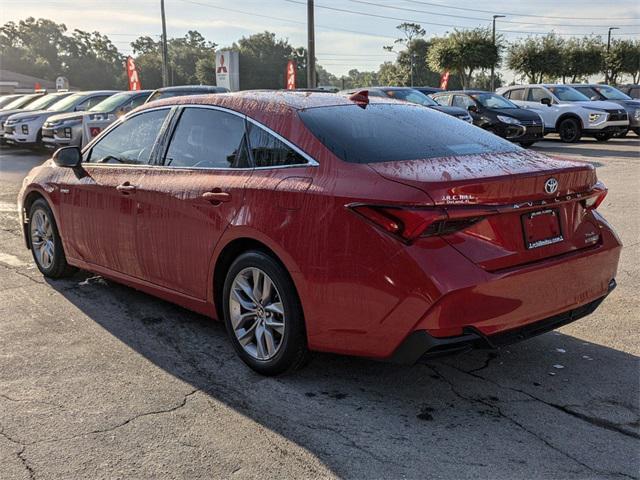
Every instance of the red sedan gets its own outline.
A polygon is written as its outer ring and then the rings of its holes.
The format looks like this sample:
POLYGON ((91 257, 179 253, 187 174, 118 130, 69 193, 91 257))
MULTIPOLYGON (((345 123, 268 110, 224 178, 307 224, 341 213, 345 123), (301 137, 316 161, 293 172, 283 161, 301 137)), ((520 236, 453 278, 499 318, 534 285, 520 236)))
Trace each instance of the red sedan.
POLYGON ((232 342, 241 359, 262 374, 276 374, 303 364, 310 351, 327 351, 411 363, 431 356, 478 347, 496 348, 555 328, 591 313, 613 288, 622 243, 596 209, 607 193, 590 164, 549 158, 523 149, 460 120, 421 106, 374 98, 362 91, 349 97, 321 93, 249 92, 169 99, 145 105, 118 121, 81 152, 75 147, 64 148, 26 177, 19 199, 26 241, 42 274, 56 279, 83 268, 225 322, 232 342))

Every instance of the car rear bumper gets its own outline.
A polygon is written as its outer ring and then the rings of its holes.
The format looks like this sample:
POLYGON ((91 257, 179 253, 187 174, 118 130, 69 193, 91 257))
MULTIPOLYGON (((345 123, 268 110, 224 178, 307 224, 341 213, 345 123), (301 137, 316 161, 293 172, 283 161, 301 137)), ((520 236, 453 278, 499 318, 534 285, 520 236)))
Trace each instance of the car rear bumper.
POLYGON ((451 354, 460 353, 473 349, 494 349, 513 344, 556 329, 592 314, 616 286, 616 282, 613 278, 609 283, 606 294, 584 305, 538 321, 526 324, 522 326, 492 335, 486 335, 472 326, 465 328, 462 335, 440 338, 432 336, 425 330, 418 330, 409 335, 395 351, 389 360, 394 363, 405 364, 411 364, 437 357, 451 354))

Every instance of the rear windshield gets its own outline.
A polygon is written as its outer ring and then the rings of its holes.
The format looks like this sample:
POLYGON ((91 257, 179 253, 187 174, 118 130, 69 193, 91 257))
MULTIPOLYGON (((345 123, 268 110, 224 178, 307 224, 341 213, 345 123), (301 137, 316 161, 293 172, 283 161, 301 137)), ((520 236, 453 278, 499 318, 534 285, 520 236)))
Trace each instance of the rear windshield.
POLYGON ((337 156, 343 160, 352 163, 372 163, 477 154, 518 151, 519 147, 497 136, 450 116, 446 116, 427 108, 408 104, 371 104, 364 108, 354 104, 328 107, 310 108, 299 113, 303 122, 319 140, 337 156))

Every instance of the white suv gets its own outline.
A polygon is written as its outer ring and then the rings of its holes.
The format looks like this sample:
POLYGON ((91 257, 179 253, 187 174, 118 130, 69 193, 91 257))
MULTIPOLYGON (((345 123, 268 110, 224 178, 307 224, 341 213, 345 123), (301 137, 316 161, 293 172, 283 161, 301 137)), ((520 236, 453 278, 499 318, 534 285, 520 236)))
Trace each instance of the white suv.
POLYGON ((615 135, 628 129, 629 123, 627 112, 620 105, 605 101, 592 101, 587 97, 570 86, 554 84, 534 84, 511 86, 498 89, 497 93, 502 95, 521 107, 534 111, 542 117, 545 125, 545 133, 557 132, 563 142, 578 142, 583 134, 595 137, 599 141, 606 141, 615 135))

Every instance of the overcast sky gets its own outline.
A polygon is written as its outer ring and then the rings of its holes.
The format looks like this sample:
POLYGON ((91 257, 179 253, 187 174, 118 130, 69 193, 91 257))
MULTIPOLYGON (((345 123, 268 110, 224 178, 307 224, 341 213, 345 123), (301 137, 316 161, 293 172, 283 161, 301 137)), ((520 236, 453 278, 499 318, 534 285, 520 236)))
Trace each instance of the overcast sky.
MULTIPOLYGON (((555 32, 561 34, 601 34, 606 38, 607 26, 618 26, 615 38, 640 38, 640 2, 636 0, 538 0, 534 1, 492 0, 482 2, 475 0, 316 0, 316 49, 319 62, 332 73, 340 75, 353 68, 372 70, 385 60, 394 60, 395 54, 383 51, 382 47, 391 43, 397 36, 396 25, 405 21, 421 23, 428 36, 441 35, 456 28, 490 26, 492 14, 505 14, 506 18, 498 20, 497 29, 508 40, 514 40, 531 32, 555 32)), ((306 46, 306 0, 165 0, 169 37, 184 35, 187 30, 194 29, 222 47, 231 44, 240 37, 267 30, 287 39, 295 46, 306 46)), ((68 29, 97 30, 108 35, 124 54, 132 52, 129 43, 139 35, 160 36, 160 0, 22 0, 12 3, 4 2, 0 12, 0 22, 21 20, 30 16, 47 18, 67 25, 68 29)))

